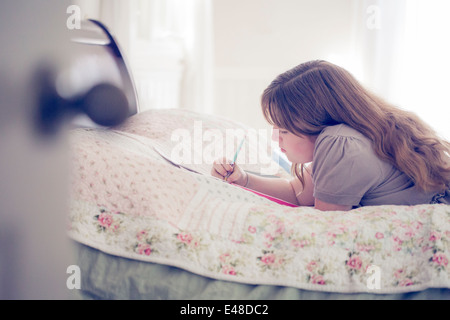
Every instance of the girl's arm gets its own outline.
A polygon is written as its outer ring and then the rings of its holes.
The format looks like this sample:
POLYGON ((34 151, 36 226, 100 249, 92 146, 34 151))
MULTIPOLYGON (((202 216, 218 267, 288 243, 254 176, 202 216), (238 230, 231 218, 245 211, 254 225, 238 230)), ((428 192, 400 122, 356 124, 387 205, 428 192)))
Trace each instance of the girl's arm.
POLYGON ((297 178, 290 181, 297 195, 298 203, 304 206, 313 206, 317 209, 324 211, 346 211, 352 209, 352 206, 344 205, 340 205, 328 203, 322 201, 318 199, 314 198, 313 194, 314 190, 314 185, 308 168, 306 168, 303 173, 304 178, 305 182, 305 187, 302 193, 302 186, 300 182, 297 178))
POLYGON ((266 178, 245 172, 237 165, 233 166, 226 162, 226 159, 221 159, 214 162, 211 172, 212 175, 222 179, 226 177, 228 182, 232 182, 256 191, 281 199, 290 203, 302 206, 313 206, 317 209, 324 211, 343 211, 350 210, 352 206, 332 204, 324 202, 318 199, 315 199, 313 195, 314 187, 311 176, 308 169, 304 170, 304 177, 305 183, 304 188, 298 178, 294 178, 290 180, 278 178, 266 178))
POLYGON ((304 176, 305 180, 305 187, 303 188, 297 177, 290 180, 273 178, 266 178, 246 173, 248 176, 248 183, 246 187, 275 197, 286 201, 290 203, 302 206, 314 206, 314 208, 324 211, 346 211, 352 209, 352 206, 327 203, 313 197, 314 188, 310 174, 305 170, 304 176))
POLYGON ((292 184, 289 180, 281 178, 272 178, 262 177, 257 175, 251 174, 246 172, 248 183, 243 185, 250 189, 269 195, 293 204, 296 205, 301 205, 295 195, 295 192, 292 184))
POLYGON ((263 177, 245 172, 237 165, 230 165, 226 159, 220 159, 215 161, 211 172, 212 175, 222 179, 226 178, 228 182, 237 184, 262 193, 272 196, 293 204, 304 206, 314 206, 314 198, 312 197, 313 189, 312 180, 309 174, 305 175, 305 189, 302 193, 302 187, 300 181, 296 178, 290 180, 279 178, 271 178, 263 177))

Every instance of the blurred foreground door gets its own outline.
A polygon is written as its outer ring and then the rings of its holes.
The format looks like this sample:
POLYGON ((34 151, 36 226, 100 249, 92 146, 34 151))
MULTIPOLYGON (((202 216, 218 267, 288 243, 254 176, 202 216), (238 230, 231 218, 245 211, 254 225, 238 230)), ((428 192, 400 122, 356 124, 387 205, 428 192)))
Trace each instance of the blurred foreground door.
POLYGON ((67 157, 64 130, 58 130, 51 133, 43 133, 38 128, 37 122, 40 117, 38 108, 37 85, 39 78, 38 70, 47 68, 57 70, 70 56, 70 46, 60 45, 70 31, 67 25, 69 2, 62 0, 1 0, 0 5, 0 299, 67 299, 71 293, 66 284, 69 275, 67 271, 70 264, 70 253, 65 232, 66 207, 68 184, 67 157))

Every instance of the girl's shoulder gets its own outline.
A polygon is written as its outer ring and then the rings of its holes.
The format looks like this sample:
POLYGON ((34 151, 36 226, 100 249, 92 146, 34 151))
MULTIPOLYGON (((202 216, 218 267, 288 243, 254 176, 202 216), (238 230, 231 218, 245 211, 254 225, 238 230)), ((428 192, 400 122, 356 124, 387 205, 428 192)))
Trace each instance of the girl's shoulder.
POLYGON ((361 140, 365 142, 370 142, 368 138, 358 131, 347 125, 343 124, 337 124, 339 125, 329 126, 323 129, 318 138, 331 137, 346 137, 353 138, 361 140))
POLYGON ((340 146, 348 150, 355 149, 362 151, 367 151, 371 153, 372 149, 372 144, 369 138, 364 135, 358 131, 344 124, 337 124, 339 125, 329 126, 322 130, 322 131, 316 139, 315 148, 326 148, 333 146, 335 147, 340 146))
POLYGON ((323 130, 316 140, 314 148, 313 161, 315 165, 312 167, 321 167, 325 170, 330 170, 331 167, 335 167, 339 164, 354 168, 358 168, 362 171, 371 172, 377 177, 382 173, 386 173, 392 171, 392 165, 380 159, 375 153, 371 140, 356 130, 344 124, 338 124, 340 125, 330 126, 323 130))

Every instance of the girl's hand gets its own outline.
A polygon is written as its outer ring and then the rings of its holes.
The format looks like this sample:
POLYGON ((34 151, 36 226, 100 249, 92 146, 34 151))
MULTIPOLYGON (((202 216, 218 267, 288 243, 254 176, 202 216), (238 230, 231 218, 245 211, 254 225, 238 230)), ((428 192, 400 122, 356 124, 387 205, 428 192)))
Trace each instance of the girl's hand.
POLYGON ((234 183, 242 186, 246 185, 247 177, 247 173, 239 167, 236 163, 232 164, 231 161, 225 158, 220 158, 214 161, 213 166, 211 170, 211 175, 226 181, 230 183, 234 183))

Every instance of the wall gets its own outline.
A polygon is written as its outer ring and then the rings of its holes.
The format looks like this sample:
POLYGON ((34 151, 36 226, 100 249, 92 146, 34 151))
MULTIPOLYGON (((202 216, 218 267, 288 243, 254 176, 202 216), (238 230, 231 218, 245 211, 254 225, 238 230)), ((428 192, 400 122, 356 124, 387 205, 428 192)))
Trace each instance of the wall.
POLYGON ((353 50, 353 24, 354 0, 348 0, 243 0, 214 0, 213 18, 214 24, 214 76, 215 112, 259 128, 267 127, 267 123, 262 116, 259 101, 262 91, 277 75, 302 62, 314 59, 326 59, 344 65, 350 61, 353 50))

